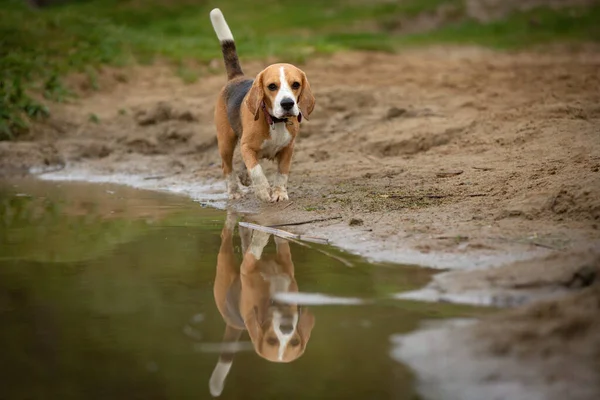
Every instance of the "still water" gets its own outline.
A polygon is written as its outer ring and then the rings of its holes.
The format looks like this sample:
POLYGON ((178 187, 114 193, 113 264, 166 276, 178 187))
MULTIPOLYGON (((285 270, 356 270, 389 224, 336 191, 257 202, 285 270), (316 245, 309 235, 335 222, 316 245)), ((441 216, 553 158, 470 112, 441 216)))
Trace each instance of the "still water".
POLYGON ((425 285, 433 272, 415 267, 370 264, 361 259, 321 245, 303 245, 239 227, 235 216, 201 206, 185 198, 112 185, 22 181, 0 183, 0 400, 43 399, 289 399, 417 399, 410 370, 390 358, 390 335, 412 331, 425 319, 472 316, 478 310, 454 305, 391 300, 390 295, 425 285))

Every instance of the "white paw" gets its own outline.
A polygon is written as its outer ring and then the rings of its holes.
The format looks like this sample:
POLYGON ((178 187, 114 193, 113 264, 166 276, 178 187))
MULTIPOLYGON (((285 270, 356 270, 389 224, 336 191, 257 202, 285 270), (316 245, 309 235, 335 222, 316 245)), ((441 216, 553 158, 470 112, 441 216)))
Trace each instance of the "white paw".
POLYGON ((271 200, 271 196, 269 192, 269 187, 267 186, 263 186, 259 187, 255 187, 255 194, 257 198, 261 200, 266 202, 270 202, 271 200))
POLYGON ((273 190, 271 197, 271 202, 276 202, 285 201, 289 200, 288 194, 285 188, 274 187, 273 190))
POLYGON ((252 234, 252 244, 264 248, 267 244, 271 236, 271 234, 263 231, 254 230, 252 234))
POLYGON ((260 260, 262 253, 264 249, 268 243, 271 234, 262 231, 258 231, 254 230, 252 236, 250 247, 248 251, 254 255, 255 259, 260 260))

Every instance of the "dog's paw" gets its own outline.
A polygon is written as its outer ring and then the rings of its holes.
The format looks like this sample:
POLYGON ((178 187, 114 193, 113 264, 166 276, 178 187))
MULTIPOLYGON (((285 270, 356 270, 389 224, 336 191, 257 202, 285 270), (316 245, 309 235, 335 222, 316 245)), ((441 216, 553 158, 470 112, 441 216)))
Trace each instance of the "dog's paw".
POLYGON ((238 175, 238 180, 240 184, 241 185, 245 187, 251 187, 252 183, 250 176, 245 166, 245 165, 242 166, 244 167, 240 169, 240 173, 238 175))
POLYGON ((255 187, 254 191, 257 198, 265 202, 270 202, 271 200, 271 196, 269 192, 269 187, 267 186, 262 186, 260 187, 255 187))
POLYGON ((280 202, 289 200, 289 197, 286 189, 278 187, 274 187, 273 190, 271 197, 271 202, 280 202))
POLYGON ((254 230, 252 234, 251 242, 248 251, 254 255, 255 259, 260 260, 264 249, 268 243, 270 238, 271 234, 262 231, 258 231, 254 230))
POLYGON ((252 245, 261 246, 259 247, 263 248, 267 245, 269 240, 271 236, 271 234, 263 231, 254 230, 252 233, 252 237, 251 241, 252 245))

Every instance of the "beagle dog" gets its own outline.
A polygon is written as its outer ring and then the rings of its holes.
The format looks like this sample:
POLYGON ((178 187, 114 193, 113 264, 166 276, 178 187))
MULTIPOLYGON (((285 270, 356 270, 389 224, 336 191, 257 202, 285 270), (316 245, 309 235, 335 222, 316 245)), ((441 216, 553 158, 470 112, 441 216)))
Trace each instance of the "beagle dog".
POLYGON ((224 348, 210 378, 209 385, 212 396, 218 396, 222 392, 225 380, 232 365, 234 353, 230 349, 240 338, 244 330, 248 331, 255 352, 263 358, 271 362, 286 363, 296 360, 304 353, 315 323, 314 315, 306 308, 291 304, 284 304, 274 301, 274 294, 282 292, 297 292, 298 288, 294 275, 294 267, 288 241, 275 236, 276 254, 268 254, 262 253, 271 235, 239 226, 239 232, 242 242, 243 259, 239 271, 235 264, 233 237, 236 220, 234 214, 229 214, 221 233, 221 245, 218 253, 216 275, 214 285, 214 296, 217 307, 226 324, 223 340, 224 348))
POLYGON ((233 170, 232 161, 236 144, 240 141, 241 154, 245 165, 249 173, 255 195, 263 201, 275 202, 288 200, 287 185, 295 139, 298 133, 300 124, 303 119, 308 119, 314 108, 315 100, 305 73, 294 65, 281 63, 270 65, 258 74, 254 80, 245 77, 240 65, 233 36, 229 27, 219 9, 213 9, 210 14, 212 24, 221 45, 228 81, 220 93, 216 103, 215 114, 215 122, 223 172, 226 178, 228 197, 233 200, 242 196, 239 179, 233 170), (278 168, 271 187, 259 163, 264 158, 276 161, 278 168))

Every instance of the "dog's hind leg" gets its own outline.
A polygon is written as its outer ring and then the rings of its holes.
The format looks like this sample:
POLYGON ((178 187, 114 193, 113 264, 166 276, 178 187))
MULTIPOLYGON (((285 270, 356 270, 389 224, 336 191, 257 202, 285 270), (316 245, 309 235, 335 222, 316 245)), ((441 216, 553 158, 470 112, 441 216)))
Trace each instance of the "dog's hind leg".
POLYGON ((219 108, 225 108, 225 104, 221 96, 217 104, 217 109, 215 113, 215 122, 217 133, 219 151, 222 162, 222 168, 227 184, 227 191, 229 199, 239 199, 242 195, 239 186, 239 179, 233 169, 233 156, 238 139, 227 119, 226 113, 222 111, 218 111, 219 108))
POLYGON ((277 254, 279 263, 283 268, 283 272, 288 274, 292 277, 294 277, 294 265, 292 259, 289 241, 285 239, 278 237, 273 238, 275 241, 277 254))
POLYGON ((233 214, 228 214, 227 220, 221 231, 221 243, 217 257, 217 262, 215 279, 213 287, 215 301, 220 312, 224 315, 225 309, 226 294, 233 282, 239 275, 236 265, 236 260, 234 254, 234 249, 233 238, 235 226, 235 218, 233 214))
POLYGON ((239 179, 233 170, 233 155, 237 139, 231 129, 231 132, 224 132, 220 134, 219 145, 219 150, 222 161, 222 167, 223 173, 226 179, 228 199, 238 199, 242 197, 242 193, 239 187, 239 179))
POLYGON ((243 161, 240 164, 240 168, 238 174, 240 181, 243 186, 249 187, 253 184, 252 183, 249 173, 243 161))

